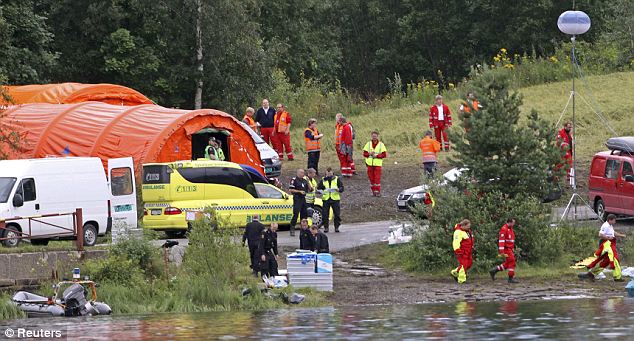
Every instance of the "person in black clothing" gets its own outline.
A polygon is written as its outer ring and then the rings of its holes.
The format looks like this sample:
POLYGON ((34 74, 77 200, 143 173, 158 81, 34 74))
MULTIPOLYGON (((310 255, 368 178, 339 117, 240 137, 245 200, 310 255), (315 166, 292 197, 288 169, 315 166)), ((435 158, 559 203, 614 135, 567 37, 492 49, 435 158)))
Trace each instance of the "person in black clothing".
POLYGON ((310 230, 312 235, 313 235, 315 242, 315 249, 314 251, 318 253, 329 253, 329 246, 328 239, 327 235, 319 231, 319 230, 317 226, 311 226, 310 230))
POLYGON ((259 262, 256 257, 256 251, 257 251, 261 235, 265 231, 265 226, 259 222, 259 215, 254 215, 251 222, 246 225, 242 239, 243 244, 246 242, 249 249, 251 264, 250 266, 252 270, 253 274, 257 276, 259 262))
POLYGON ((262 137, 269 145, 272 145, 272 138, 274 130, 274 123, 276 111, 270 107, 268 99, 263 99, 262 103, 262 107, 257 110, 255 117, 255 121, 260 125, 260 129, 262 137))
POLYGON ((345 190, 341 179, 334 175, 331 167, 328 167, 326 171, 326 176, 318 183, 317 189, 322 191, 323 213, 323 220, 324 232, 328 234, 329 230, 330 208, 332 208, 334 216, 334 220, 335 232, 339 233, 339 228, 341 223, 340 210, 340 201, 341 197, 340 194, 345 190))
POLYGON ((277 259, 278 255, 277 236, 276 232, 278 227, 278 223, 273 223, 266 230, 261 233, 260 241, 258 247, 258 253, 260 264, 260 269, 261 275, 271 277, 278 276, 278 266, 277 259))
POLYGON ((302 250, 307 250, 314 251, 314 238, 311 233, 309 228, 308 221, 307 219, 302 219, 300 223, 301 228, 300 229, 300 233, 299 237, 300 243, 300 247, 298 247, 302 250))
POLYGON ((295 235, 295 226, 299 216, 299 218, 303 219, 308 217, 308 212, 307 210, 308 206, 306 202, 305 196, 307 192, 312 191, 312 188, 308 182, 305 178, 305 173, 303 169, 297 169, 297 176, 292 178, 289 186, 289 190, 293 195, 293 215, 291 219, 290 226, 290 235, 293 236, 295 235))

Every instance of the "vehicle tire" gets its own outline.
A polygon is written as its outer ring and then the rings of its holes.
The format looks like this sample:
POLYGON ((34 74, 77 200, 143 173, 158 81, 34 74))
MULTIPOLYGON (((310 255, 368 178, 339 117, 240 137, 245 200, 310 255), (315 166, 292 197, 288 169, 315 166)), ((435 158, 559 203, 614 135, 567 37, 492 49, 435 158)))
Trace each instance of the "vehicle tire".
POLYGON ((49 239, 32 239, 31 242, 32 245, 37 246, 45 246, 49 244, 49 239))
POLYGON ((169 238, 184 238, 187 232, 188 231, 165 231, 166 236, 169 238))
POLYGON ((606 212, 605 205, 602 199, 598 199, 595 203, 595 211, 600 218, 604 221, 607 219, 608 212, 606 212))
POLYGON ((93 246, 96 244, 97 240, 98 233, 96 228, 93 224, 89 223, 88 223, 84 225, 83 230, 83 242, 84 246, 93 246))
POLYGON ((312 214, 310 211, 309 214, 310 218, 311 216, 313 226, 317 226, 319 227, 323 225, 323 214, 322 207, 318 206, 314 206, 312 209, 312 214))
POLYGON ((3 238, 13 238, 15 239, 7 239, 2 241, 2 244, 6 247, 16 247, 20 244, 21 240, 21 239, 15 237, 20 237, 20 233, 18 230, 15 226, 7 226, 2 235, 3 238))

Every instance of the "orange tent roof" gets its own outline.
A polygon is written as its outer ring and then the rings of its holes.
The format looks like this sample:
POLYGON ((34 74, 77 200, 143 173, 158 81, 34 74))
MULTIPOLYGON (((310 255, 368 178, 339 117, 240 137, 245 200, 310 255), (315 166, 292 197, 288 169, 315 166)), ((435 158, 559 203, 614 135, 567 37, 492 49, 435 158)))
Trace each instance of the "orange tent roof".
POLYGON ((145 104, 154 104, 151 100, 136 90, 123 86, 111 84, 92 84, 70 83, 62 83, 60 84, 28 85, 20 86, 5 86, 4 88, 14 102, 12 103, 0 103, 5 105, 16 104, 39 103, 67 104, 91 101, 95 101, 117 105, 122 105, 127 106, 145 104))
POLYGON ((119 106, 96 102, 85 102, 74 104, 42 104, 38 103, 12 106, 0 113, 0 131, 4 134, 15 132, 20 138, 18 150, 12 150, 6 143, 0 146, 10 159, 37 158, 53 155, 100 157, 104 161, 111 158, 133 156, 138 171, 142 163, 159 162, 166 162, 192 159, 192 135, 206 128, 211 128, 228 132, 226 143, 231 161, 252 166, 264 173, 258 150, 249 132, 232 116, 223 112, 210 109, 192 110, 170 109, 155 105, 119 106))

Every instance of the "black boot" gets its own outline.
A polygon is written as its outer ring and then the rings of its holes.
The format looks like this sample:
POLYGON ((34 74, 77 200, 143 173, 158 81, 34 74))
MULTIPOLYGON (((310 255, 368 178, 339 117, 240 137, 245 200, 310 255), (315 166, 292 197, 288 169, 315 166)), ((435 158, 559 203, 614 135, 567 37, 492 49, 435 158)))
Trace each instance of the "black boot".
POLYGON ((335 226, 335 232, 337 233, 341 232, 339 230, 339 226, 335 226))
POLYGON ((578 274, 578 278, 583 280, 586 279, 593 281, 594 281, 595 277, 593 273, 589 271, 585 272, 583 272, 578 274))
POLYGON ((511 284, 516 284, 520 282, 516 280, 512 277, 509 277, 508 279, 508 283, 511 284))
POLYGON ((329 227, 325 226, 324 229, 324 233, 328 233, 329 231, 329 227))
POLYGON ((290 236, 295 236, 295 226, 291 226, 290 229, 290 236))
POLYGON ((496 268, 498 267, 493 267, 495 268, 492 268, 489 272, 490 275, 492 280, 495 280, 495 276, 498 271, 500 271, 496 268))

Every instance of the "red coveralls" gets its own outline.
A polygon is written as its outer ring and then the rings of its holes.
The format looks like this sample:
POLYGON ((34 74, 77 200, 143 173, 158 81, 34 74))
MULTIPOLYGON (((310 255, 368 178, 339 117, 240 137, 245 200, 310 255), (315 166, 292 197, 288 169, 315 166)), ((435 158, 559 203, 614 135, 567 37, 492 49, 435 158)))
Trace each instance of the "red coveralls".
POLYGON ((438 142, 443 143, 444 139, 444 149, 449 150, 450 146, 448 136, 446 129, 450 127, 452 124, 451 112, 448 106, 442 103, 443 111, 443 120, 439 120, 439 114, 438 109, 435 105, 431 106, 430 110, 429 119, 429 123, 430 129, 434 129, 435 137, 438 142))
POLYGON ((347 148, 345 153, 342 153, 337 147, 337 152, 340 162, 342 176, 347 177, 351 177, 355 169, 353 158, 353 130, 351 123, 347 122, 340 130, 340 140, 339 138, 340 146, 344 144, 347 148))
POLYGON ((513 279, 515 272, 516 260, 513 252, 515 245, 515 235, 513 229, 506 224, 504 224, 500 230, 499 235, 499 253, 507 255, 503 264, 496 267, 499 271, 508 270, 508 277, 513 279))
POLYGON ((618 255, 616 247, 616 238, 612 240, 600 240, 600 246, 594 254, 597 258, 591 263, 586 266, 589 272, 596 276, 605 268, 611 269, 613 270, 612 274, 615 279, 621 279, 621 269, 618 255), (609 244, 608 249, 606 248, 606 244, 609 244))
POLYGON ((461 229, 460 224, 456 224, 454 228, 453 245, 454 252, 459 263, 459 266, 451 271, 451 275, 457 279, 459 283, 464 283, 466 280, 466 273, 470 268, 472 266, 473 260, 472 254, 474 241, 473 236, 470 229, 466 230, 461 229))
POLYGON ((292 122, 291 116, 288 112, 284 111, 283 112, 275 114, 274 119, 274 134, 272 137, 273 147, 277 152, 281 161, 284 155, 284 150, 286 151, 287 157, 289 161, 293 161, 294 157, 291 145, 290 134, 285 134, 288 127, 292 122))
MULTIPOLYGON (((557 144, 565 153, 563 157, 563 161, 567 164, 567 177, 570 178, 573 161, 572 148, 572 134, 567 134, 565 129, 561 129, 558 133, 557 138, 557 144)), ((565 165, 561 163, 556 165, 557 170, 561 169, 565 165)))
MULTIPOLYGON (((369 165, 367 160, 371 155, 364 146, 363 156, 366 158, 367 173, 370 183, 372 192, 374 196, 380 196, 381 189, 381 185, 382 165, 369 165)), ((381 160, 387 157, 387 152, 383 151, 376 155, 373 159, 381 160)), ((375 145, 375 143, 371 141, 365 146, 370 145, 372 149, 377 148, 378 144, 383 142, 378 141, 375 145)))

